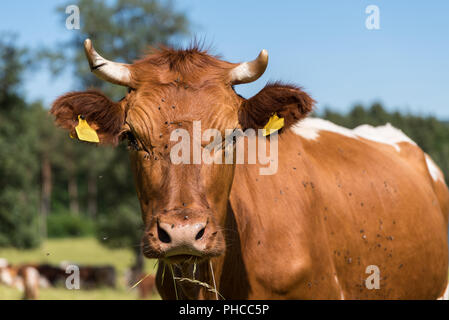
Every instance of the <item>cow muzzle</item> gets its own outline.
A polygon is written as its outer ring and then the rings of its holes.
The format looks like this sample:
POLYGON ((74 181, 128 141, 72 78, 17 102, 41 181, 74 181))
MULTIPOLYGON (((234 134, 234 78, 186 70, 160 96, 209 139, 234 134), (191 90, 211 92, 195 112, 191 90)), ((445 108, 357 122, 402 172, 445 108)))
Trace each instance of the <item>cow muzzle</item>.
POLYGON ((153 224, 146 233, 143 240, 143 250, 146 257, 151 258, 161 258, 167 260, 172 263, 177 263, 183 261, 192 260, 196 261, 213 256, 219 255, 223 251, 222 244, 222 238, 211 218, 204 214, 199 215, 177 214, 164 214, 156 218, 153 224))

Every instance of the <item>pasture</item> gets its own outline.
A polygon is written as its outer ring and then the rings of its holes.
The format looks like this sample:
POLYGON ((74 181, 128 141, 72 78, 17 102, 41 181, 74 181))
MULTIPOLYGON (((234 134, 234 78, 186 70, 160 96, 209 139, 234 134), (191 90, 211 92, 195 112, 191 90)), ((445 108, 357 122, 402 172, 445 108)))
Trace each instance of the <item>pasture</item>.
MULTIPOLYGON (((95 238, 66 238, 64 239, 50 239, 43 243, 42 247, 32 250, 0 249, 0 257, 5 258, 13 265, 17 265, 23 263, 47 263, 57 265, 63 261, 68 261, 72 263, 83 265, 112 265, 116 268, 117 276, 117 285, 115 289, 107 288, 92 289, 88 290, 81 288, 78 290, 69 290, 63 287, 40 289, 39 299, 44 300, 129 300, 138 299, 138 292, 137 288, 131 289, 127 287, 125 277, 126 270, 132 265, 134 257, 131 251, 127 249, 109 249, 103 246, 95 238)), ((22 293, 15 289, 0 285, 0 299, 21 299, 22 293)), ((146 272, 152 273, 156 273, 155 260, 146 260, 146 272)), ((159 295, 153 295, 149 299, 159 299, 159 295)))

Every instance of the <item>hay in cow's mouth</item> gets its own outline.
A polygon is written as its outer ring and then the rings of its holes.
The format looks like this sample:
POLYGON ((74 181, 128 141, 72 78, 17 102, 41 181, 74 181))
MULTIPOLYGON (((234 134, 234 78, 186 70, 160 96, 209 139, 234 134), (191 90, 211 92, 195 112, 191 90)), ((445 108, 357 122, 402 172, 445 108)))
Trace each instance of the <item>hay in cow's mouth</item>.
MULTIPOLYGON (((195 279, 195 275, 197 267, 198 259, 201 257, 196 256, 186 255, 190 258, 183 260, 188 263, 193 259, 193 267, 192 278, 186 277, 176 277, 173 270, 173 265, 177 265, 170 263, 164 263, 163 266, 161 283, 164 283, 166 265, 168 265, 171 272, 175 292, 176 300, 179 299, 176 281, 183 282, 187 282, 196 285, 198 285, 204 288, 209 292, 214 293, 216 297, 216 300, 219 300, 219 297, 224 300, 225 300, 224 296, 217 290, 216 285, 215 276, 211 260, 209 260, 209 264, 213 282, 213 286, 205 282, 195 279)), ((148 277, 151 273, 149 273, 143 277, 130 288, 133 289, 139 285, 144 279, 148 277)), ((159 265, 159 260, 157 260, 154 266, 159 265)), ((181 256, 186 256, 185 254, 181 256)))
POLYGON ((196 262, 194 263, 194 267, 192 275, 193 279, 186 277, 175 277, 173 269, 173 265, 169 265, 172 275, 175 292, 176 298, 178 301, 178 295, 176 281, 183 282, 188 282, 197 285, 201 286, 210 292, 215 293, 216 299, 217 300, 219 300, 219 295, 224 301, 225 299, 222 294, 219 293, 216 287, 215 277, 213 268, 211 260, 209 260, 209 265, 211 270, 213 282, 213 287, 207 283, 196 279, 195 280, 196 262))

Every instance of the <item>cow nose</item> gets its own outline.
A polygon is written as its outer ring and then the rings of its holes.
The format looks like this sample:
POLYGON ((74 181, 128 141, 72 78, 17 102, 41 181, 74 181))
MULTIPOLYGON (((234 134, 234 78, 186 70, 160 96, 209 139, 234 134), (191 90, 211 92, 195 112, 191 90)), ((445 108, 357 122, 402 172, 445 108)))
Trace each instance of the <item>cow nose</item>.
POLYGON ((158 239, 163 243, 170 244, 171 246, 186 245, 193 244, 198 241, 202 239, 205 232, 206 223, 199 223, 178 225, 162 222, 158 222, 157 227, 158 239))

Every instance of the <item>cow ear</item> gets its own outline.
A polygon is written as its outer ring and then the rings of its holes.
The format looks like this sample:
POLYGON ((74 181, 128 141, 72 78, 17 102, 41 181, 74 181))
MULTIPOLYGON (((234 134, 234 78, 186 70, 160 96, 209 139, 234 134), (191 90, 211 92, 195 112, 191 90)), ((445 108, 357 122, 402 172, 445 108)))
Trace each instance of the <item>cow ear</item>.
POLYGON ((294 124, 305 117, 311 112, 314 106, 315 102, 311 97, 300 88, 292 85, 277 83, 272 83, 266 85, 261 91, 251 98, 243 102, 239 110, 239 120, 241 127, 245 130, 249 128, 260 129, 266 125, 272 115, 276 113, 279 118, 284 118, 284 128, 287 128, 294 124))
POLYGON ((89 91, 68 93, 58 98, 53 104, 50 113, 54 115, 56 124, 64 129, 69 131, 72 137, 77 137, 75 128, 79 122, 79 117, 87 121, 88 125, 96 131, 101 144, 111 144, 115 145, 119 142, 119 137, 123 130, 125 113, 120 103, 113 102, 101 92, 90 90, 89 91))

